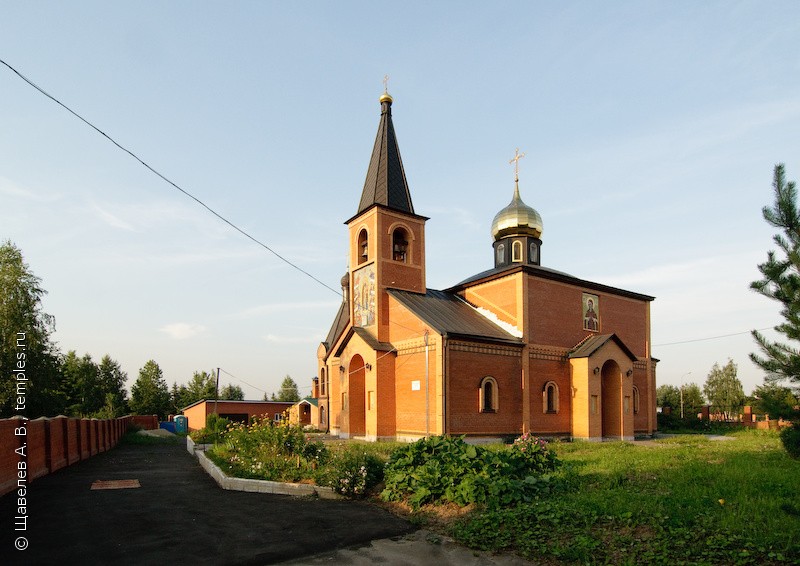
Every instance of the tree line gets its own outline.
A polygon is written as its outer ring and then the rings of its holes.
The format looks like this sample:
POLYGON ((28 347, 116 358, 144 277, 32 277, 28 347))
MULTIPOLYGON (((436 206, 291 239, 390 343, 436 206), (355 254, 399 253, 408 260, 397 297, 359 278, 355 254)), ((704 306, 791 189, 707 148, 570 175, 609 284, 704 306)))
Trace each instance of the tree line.
MULTIPOLYGON (((51 336, 55 329, 54 317, 44 312, 41 303, 46 292, 24 259, 21 250, 10 241, 5 241, 0 247, 0 419, 22 413, 29 418, 62 415, 81 417, 111 418, 129 414, 157 414, 159 418, 178 413, 185 407, 199 400, 216 398, 216 372, 196 371, 186 384, 168 386, 162 370, 154 360, 150 360, 141 368, 128 396, 125 386, 128 376, 108 353, 97 364, 88 353, 80 357, 74 349, 62 354, 51 336)), ((294 401, 300 399, 296 383, 288 375, 284 378, 279 395, 272 394, 272 399, 294 401)), ((240 386, 228 383, 220 386, 219 400, 244 400, 244 392, 240 386)))
POLYGON ((761 385, 755 387, 751 395, 745 395, 741 382, 737 376, 737 366, 731 359, 723 367, 715 363, 710 371, 702 388, 696 383, 688 383, 680 387, 673 385, 660 385, 656 391, 656 402, 659 407, 670 407, 674 414, 679 415, 682 407, 686 418, 695 418, 703 406, 709 405, 712 413, 720 413, 727 419, 734 419, 741 413, 745 405, 751 406, 755 414, 767 414, 772 418, 792 419, 797 415, 796 407, 800 404, 800 400, 790 388, 768 380, 761 385))

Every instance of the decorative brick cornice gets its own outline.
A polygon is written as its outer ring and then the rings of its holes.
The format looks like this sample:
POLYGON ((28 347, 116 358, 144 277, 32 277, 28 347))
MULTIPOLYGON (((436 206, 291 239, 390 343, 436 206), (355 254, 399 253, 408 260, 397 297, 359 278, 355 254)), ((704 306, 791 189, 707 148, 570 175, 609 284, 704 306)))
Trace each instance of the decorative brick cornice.
MULTIPOLYGON (((394 343, 393 344, 398 356, 420 353, 425 351, 424 337, 416 337, 414 338, 394 343)), ((436 338, 439 336, 432 333, 429 336, 429 343, 428 347, 429 351, 436 351, 438 339, 436 338)))
POLYGON ((534 345, 529 345, 529 358, 534 359, 557 361, 566 361, 569 350, 570 349, 550 346, 534 345))
POLYGON ((500 345, 488 344, 482 344, 470 342, 456 341, 450 341, 448 347, 453 351, 457 351, 514 357, 521 357, 521 349, 517 347, 509 347, 500 345))

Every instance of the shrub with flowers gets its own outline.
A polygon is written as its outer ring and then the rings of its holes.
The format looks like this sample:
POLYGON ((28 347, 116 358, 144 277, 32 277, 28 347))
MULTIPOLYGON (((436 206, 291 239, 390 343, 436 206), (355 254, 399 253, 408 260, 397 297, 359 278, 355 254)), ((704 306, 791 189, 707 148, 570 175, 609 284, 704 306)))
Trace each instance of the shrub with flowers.
POLYGON ((529 433, 525 433, 514 441, 511 448, 512 452, 523 457, 525 464, 529 471, 542 474, 550 472, 555 470, 559 463, 555 453, 548 448, 548 441, 534 436, 529 433))
POLYGON ((328 452, 323 443, 311 441, 298 426, 286 422, 275 423, 266 416, 261 419, 254 419, 250 424, 230 423, 222 435, 221 440, 208 454, 211 459, 229 473, 238 477, 294 482, 311 479, 315 470, 327 460, 328 452))
POLYGON ((384 472, 384 462, 376 455, 367 453, 356 444, 333 454, 327 466, 317 475, 318 483, 333 488, 336 493, 350 498, 360 498, 369 494, 371 490, 383 480, 384 472))

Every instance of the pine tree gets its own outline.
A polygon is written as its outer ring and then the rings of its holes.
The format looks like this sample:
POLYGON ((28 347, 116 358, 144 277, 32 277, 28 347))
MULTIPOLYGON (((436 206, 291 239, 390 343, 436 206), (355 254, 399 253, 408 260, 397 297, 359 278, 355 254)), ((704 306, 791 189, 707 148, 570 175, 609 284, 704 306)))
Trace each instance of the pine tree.
MULTIPOLYGON (((780 251, 779 255, 774 251, 769 251, 767 261, 757 267, 764 278, 751 284, 751 288, 762 295, 779 302, 782 306, 781 314, 785 321, 774 329, 784 335, 790 341, 797 342, 800 338, 800 211, 798 211, 796 186, 794 182, 786 182, 783 163, 775 166, 773 184, 775 201, 772 207, 764 207, 762 211, 764 219, 772 226, 781 230, 773 239, 780 251)), ((800 350, 788 344, 770 341, 755 329, 752 334, 761 350, 762 356, 751 352, 750 357, 753 362, 767 372, 767 378, 775 381, 790 380, 800 384, 800 350)))

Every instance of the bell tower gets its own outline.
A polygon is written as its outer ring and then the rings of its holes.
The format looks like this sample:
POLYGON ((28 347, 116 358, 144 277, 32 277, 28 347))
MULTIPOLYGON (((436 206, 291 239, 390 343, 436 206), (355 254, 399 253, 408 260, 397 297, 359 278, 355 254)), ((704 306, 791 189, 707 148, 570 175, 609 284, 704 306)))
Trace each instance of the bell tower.
POLYGON ((379 100, 381 111, 378 130, 357 212, 346 224, 349 230, 350 299, 350 315, 353 326, 364 328, 378 341, 388 341, 388 288, 425 293, 425 252, 424 229, 427 218, 415 214, 392 122, 392 98, 385 89, 379 100))

